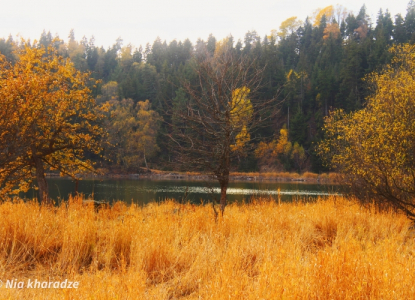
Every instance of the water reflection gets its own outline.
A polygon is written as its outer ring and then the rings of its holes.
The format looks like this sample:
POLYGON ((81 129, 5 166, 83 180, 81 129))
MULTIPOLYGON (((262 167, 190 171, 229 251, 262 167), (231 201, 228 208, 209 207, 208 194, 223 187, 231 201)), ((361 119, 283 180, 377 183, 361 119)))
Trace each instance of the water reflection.
MULTIPOLYGON (((170 198, 180 199, 197 203, 201 201, 207 202, 213 199, 214 197, 219 198, 220 189, 218 183, 213 181, 157 180, 127 179, 116 179, 94 180, 87 179, 79 182, 78 191, 88 197, 92 197, 96 200, 104 200, 108 201, 121 200, 130 203, 147 203, 153 201, 161 201, 170 198)), ((230 182, 228 190, 228 201, 249 201, 252 196, 271 197, 275 198, 279 195, 282 201, 289 201, 311 197, 324 196, 339 194, 339 186, 317 184, 270 182, 230 182)), ((68 179, 54 179, 48 179, 50 195, 54 199, 67 199, 69 195, 74 193, 76 183, 68 179)), ((26 197, 32 198, 37 194, 33 190, 26 193, 26 197)))

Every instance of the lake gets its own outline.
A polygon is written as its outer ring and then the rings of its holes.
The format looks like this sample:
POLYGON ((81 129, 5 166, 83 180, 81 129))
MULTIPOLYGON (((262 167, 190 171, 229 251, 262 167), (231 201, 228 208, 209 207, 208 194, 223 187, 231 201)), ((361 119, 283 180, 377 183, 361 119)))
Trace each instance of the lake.
MULTIPOLYGON (((197 203, 211 201, 215 196, 219 201, 220 195, 219 183, 212 181, 167 180, 141 179, 126 179, 85 179, 79 181, 78 192, 83 194, 96 200, 103 200, 111 202, 117 200, 121 200, 127 203, 137 203, 142 204, 154 201, 162 201, 169 198, 180 199, 197 203)), ((228 190, 228 201, 249 201, 252 196, 268 197, 278 199, 278 193, 283 201, 294 201, 298 199, 306 199, 310 198, 314 199, 319 196, 326 196, 335 194, 339 194, 340 186, 336 185, 320 184, 314 184, 298 182, 230 182, 228 190)), ((68 199, 68 195, 73 194, 75 190, 75 182, 69 179, 59 178, 48 178, 49 192, 51 198, 55 200, 62 199, 68 199)), ((25 196, 28 198, 33 198, 37 196, 36 191, 30 190, 25 196)))

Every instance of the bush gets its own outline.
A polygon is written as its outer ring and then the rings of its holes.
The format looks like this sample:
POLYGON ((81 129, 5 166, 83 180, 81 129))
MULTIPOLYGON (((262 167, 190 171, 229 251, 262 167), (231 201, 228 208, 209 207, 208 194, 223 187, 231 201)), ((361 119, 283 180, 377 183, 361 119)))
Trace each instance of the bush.
POLYGON ((375 203, 381 208, 390 207, 405 212, 410 219, 415 220, 415 126, 415 45, 403 45, 390 48, 390 52, 396 56, 380 73, 372 73, 365 79, 375 92, 367 98, 367 103, 364 109, 353 113, 347 114, 340 110, 332 112, 325 120, 324 130, 326 138, 319 146, 319 152, 324 158, 326 163, 337 171, 341 173, 343 181, 350 186, 352 193, 364 203, 375 203))

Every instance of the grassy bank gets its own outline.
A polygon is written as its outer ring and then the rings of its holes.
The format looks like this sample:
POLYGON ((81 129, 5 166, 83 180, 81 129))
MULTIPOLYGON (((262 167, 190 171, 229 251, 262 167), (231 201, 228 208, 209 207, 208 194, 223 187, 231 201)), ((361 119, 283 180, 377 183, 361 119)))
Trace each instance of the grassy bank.
POLYGON ((363 209, 352 201, 334 197, 327 200, 309 204, 290 204, 258 200, 248 205, 229 205, 223 217, 215 222, 211 206, 180 205, 174 202, 151 204, 142 208, 118 203, 111 208, 95 211, 93 207, 83 205, 81 199, 71 200, 68 206, 63 205, 57 208, 39 207, 37 203, 7 202, 0 204, 0 280, 14 279, 21 281, 32 279, 56 281, 66 279, 79 282, 79 289, 12 289, 0 288, 0 299, 241 299, 303 299, 411 299, 415 294, 415 237, 410 229, 410 223, 404 216, 386 212, 380 213, 372 209, 363 209))
MULTIPOLYGON (((304 181, 326 183, 335 183, 338 179, 338 173, 324 173, 320 174, 309 172, 300 173, 290 172, 230 172, 230 180, 247 180, 251 181, 266 180, 289 181, 304 181)), ((164 171, 152 169, 147 172, 139 175, 145 177, 177 178, 194 179, 202 178, 204 179, 213 177, 210 175, 205 173, 195 172, 182 172, 164 171)), ((126 174, 112 174, 108 171, 103 171, 103 173, 108 174, 113 177, 122 176, 126 176, 126 174)))

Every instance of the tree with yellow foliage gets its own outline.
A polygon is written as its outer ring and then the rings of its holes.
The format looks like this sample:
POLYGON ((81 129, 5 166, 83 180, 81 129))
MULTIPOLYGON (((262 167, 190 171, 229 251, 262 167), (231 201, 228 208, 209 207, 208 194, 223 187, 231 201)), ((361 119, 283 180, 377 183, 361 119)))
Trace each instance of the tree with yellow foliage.
POLYGON ((321 22, 323 16, 325 16, 327 21, 330 22, 334 14, 334 9, 333 4, 322 9, 319 9, 315 11, 314 26, 319 26, 321 22))
POLYGON ((145 101, 139 101, 137 104, 137 127, 136 131, 132 135, 129 143, 132 145, 131 147, 138 156, 142 157, 146 167, 148 170, 147 157, 153 156, 159 149, 156 142, 157 132, 158 132, 161 119, 159 115, 155 110, 151 110, 151 105, 148 99, 145 101))
POLYGON ((290 153, 292 148, 292 143, 289 141, 288 136, 288 130, 284 128, 283 127, 280 131, 280 135, 276 144, 276 146, 273 150, 273 154, 274 156, 283 155, 289 156, 290 153))
POLYGON ((281 165, 283 165, 286 167, 294 163, 300 173, 303 169, 307 159, 304 148, 295 141, 294 146, 289 139, 289 132, 285 127, 280 130, 280 134, 277 140, 275 139, 268 143, 264 142, 260 142, 255 150, 255 156, 259 159, 270 164, 270 159, 276 161, 281 165))
POLYGON ((336 5, 336 7, 333 7, 333 4, 322 9, 319 9, 314 12, 314 26, 320 26, 323 16, 325 16, 326 23, 326 27, 324 28, 323 39, 327 40, 330 36, 336 39, 340 36, 340 31, 339 24, 344 21, 346 17, 348 12, 346 8, 340 5, 336 5))
POLYGON ((294 16, 289 18, 282 22, 279 28, 279 31, 275 30, 271 30, 271 34, 275 39, 278 35, 281 39, 287 38, 286 37, 293 33, 302 25, 302 21, 298 20, 296 16, 294 16))
POLYGON ((110 100, 110 117, 107 121, 107 127, 109 142, 112 146, 107 149, 109 158, 127 170, 134 170, 136 173, 143 164, 148 168, 147 160, 157 153, 159 149, 156 142, 157 133, 159 129, 161 119, 158 113, 152 109, 149 100, 143 101, 139 101, 134 106, 134 101, 130 99, 124 99, 120 101, 116 100, 110 100))
POLYGON ((411 219, 415 220, 415 108, 415 45, 393 46, 390 51, 395 57, 381 72, 372 74, 365 79, 374 90, 373 94, 367 98, 367 103, 364 109, 353 113, 347 114, 341 110, 334 111, 326 119, 324 127, 326 138, 319 146, 319 150, 328 165, 342 174, 343 179, 350 187, 352 192, 364 203, 372 203, 373 201, 381 207, 390 207, 405 212, 411 219))
POLYGON ((68 175, 74 178, 78 178, 80 173, 93 170, 93 165, 91 161, 85 158, 85 151, 98 154, 100 150, 100 136, 104 133, 99 124, 101 113, 96 109, 94 100, 87 85, 89 81, 89 74, 77 71, 70 60, 62 58, 52 46, 47 48, 39 47, 35 42, 32 48, 23 42, 23 46, 16 53, 17 60, 13 65, 0 55, 0 179, 1 195, 15 191, 27 191, 32 180, 36 177, 40 201, 48 201, 48 188, 44 173, 48 170, 59 170, 62 175, 68 175))
POLYGON ((225 37, 225 38, 221 40, 216 42, 214 53, 214 56, 218 56, 222 55, 226 52, 233 48, 233 41, 231 37, 225 37))

